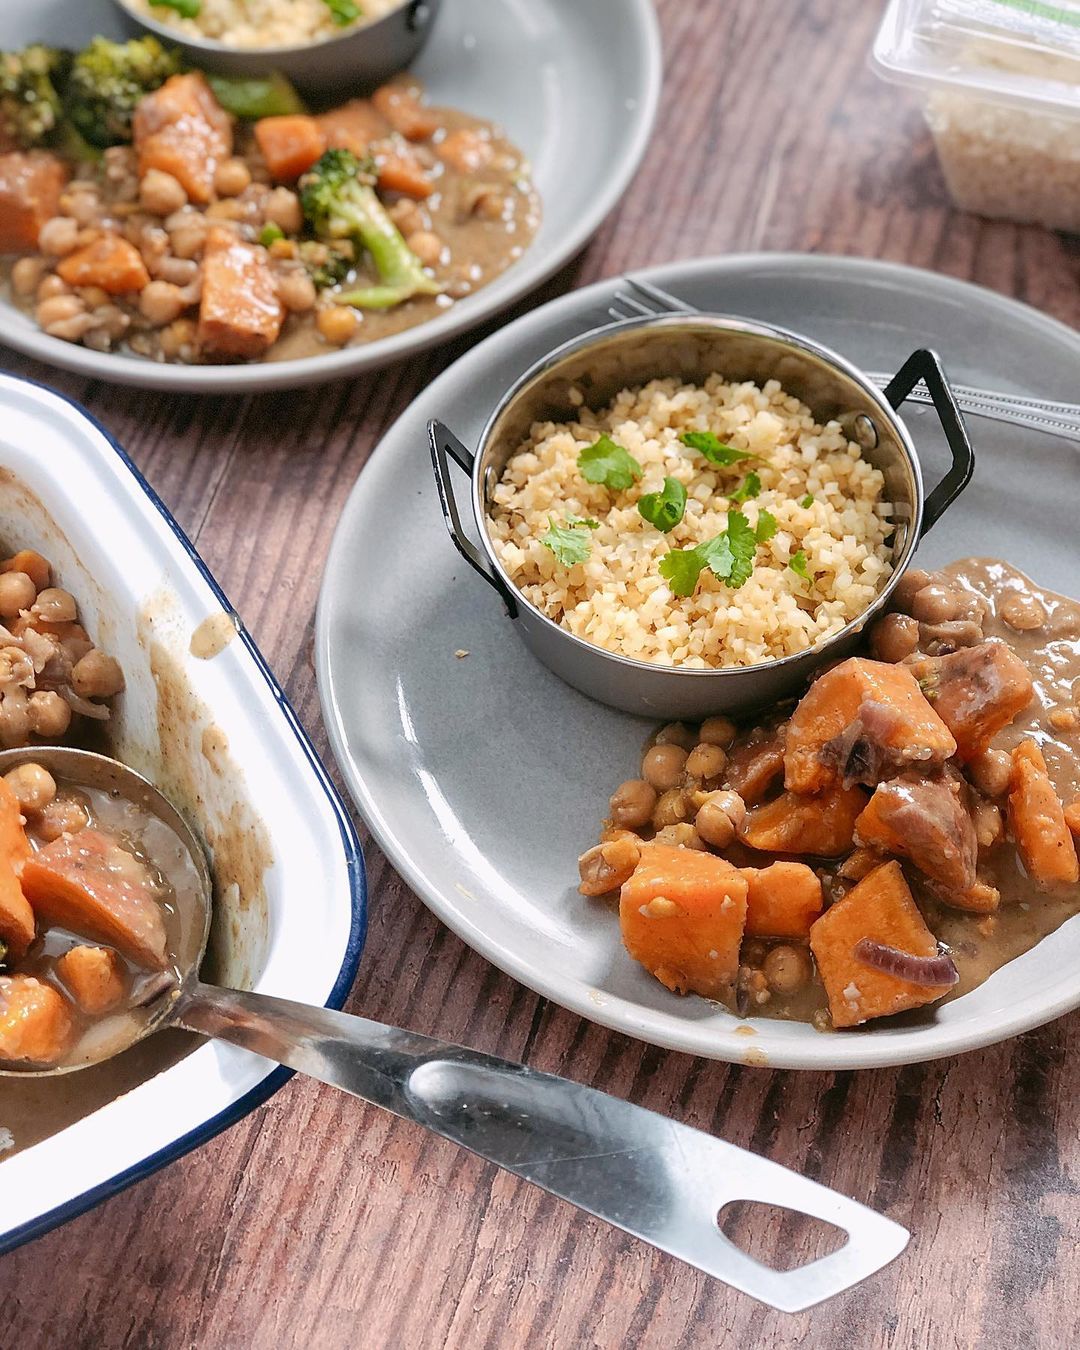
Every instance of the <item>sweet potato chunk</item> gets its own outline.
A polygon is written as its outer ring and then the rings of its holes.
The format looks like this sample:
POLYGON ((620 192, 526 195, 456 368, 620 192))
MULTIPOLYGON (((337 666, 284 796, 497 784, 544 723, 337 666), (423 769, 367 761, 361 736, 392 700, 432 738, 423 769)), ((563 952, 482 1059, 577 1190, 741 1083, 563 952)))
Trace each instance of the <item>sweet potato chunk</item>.
POLYGON ((802 863, 779 861, 764 869, 746 868, 740 869, 748 884, 746 936, 807 939, 812 925, 822 911, 823 899, 821 881, 811 868, 802 863))
POLYGON ((879 785, 856 823, 855 834, 858 843, 892 855, 908 858, 929 877, 940 882, 948 894, 955 892, 960 898, 975 886, 978 845, 974 824, 963 799, 964 787, 960 780, 947 778, 927 779, 909 773, 879 785))
POLYGON ((418 97, 415 86, 401 81, 393 81, 377 89, 372 96, 371 103, 380 115, 398 132, 408 140, 419 141, 429 139, 440 127, 438 116, 431 109, 424 106, 418 97))
POLYGON ((26 858, 31 855, 31 849, 24 832, 18 800, 6 780, 0 778, 0 940, 6 945, 8 958, 16 962, 24 956, 35 937, 35 920, 31 906, 24 896, 18 875, 26 858))
POLYGON ((390 129, 388 124, 367 99, 354 99, 334 109, 320 115, 316 120, 328 147, 347 149, 361 157, 367 154, 372 143, 387 137, 390 129))
POLYGON ((162 911, 153 894, 149 875, 140 861, 120 847, 113 838, 89 827, 73 835, 64 835, 40 850, 23 865, 22 887, 36 914, 47 923, 58 924, 82 936, 109 943, 140 966, 158 970, 166 965, 166 934, 162 911))
POLYGON ((862 788, 833 786, 814 798, 787 792, 749 812, 739 833, 742 841, 751 847, 763 851, 835 857, 847 852, 852 846, 855 822, 867 803, 867 794, 862 788))
POLYGON ((316 117, 300 114, 264 117, 254 125, 254 135, 268 169, 275 181, 286 183, 293 182, 319 159, 327 145, 326 134, 316 117))
POLYGON ((149 282, 149 274, 140 253, 132 244, 118 235, 106 233, 91 243, 62 258, 57 264, 56 271, 65 282, 73 287, 96 286, 110 294, 115 295, 141 291, 149 282))
POLYGON ((1080 838, 1080 799, 1077 799, 1064 808, 1064 817, 1067 825, 1074 837, 1080 838))
POLYGON ((865 938, 923 958, 937 956, 937 943, 916 905, 897 861, 878 867, 812 924, 809 942, 827 995, 833 1024, 838 1028, 855 1026, 871 1018, 889 1015, 934 1001, 946 991, 941 986, 925 987, 865 965, 854 956, 855 945, 865 938))
POLYGON ((0 1060, 49 1066, 60 1061, 70 1046, 73 1032, 73 1021, 67 1003, 57 990, 34 977, 16 974, 11 976, 0 976, 0 1060))
POLYGON ((911 762, 927 770, 943 763, 956 751, 956 743, 948 728, 927 701, 909 668, 855 657, 840 664, 816 680, 796 708, 788 726, 785 755, 785 785, 791 792, 818 793, 842 778, 847 784, 861 782, 871 786, 911 762))
POLYGON ((651 843, 643 848, 641 860, 632 877, 621 887, 620 922, 623 941, 630 955, 674 993, 695 992, 714 999, 728 991, 738 972, 740 946, 746 921, 748 881, 727 862, 707 852, 651 843))
POLYGON ((201 345, 213 353, 250 359, 260 356, 278 339, 285 312, 277 291, 267 251, 259 245, 246 242, 224 227, 216 226, 208 231, 204 255, 203 281, 198 324, 198 338, 201 345))
POLYGON ((133 119, 133 136, 140 178, 152 168, 168 173, 179 181, 191 201, 201 204, 211 201, 215 171, 219 163, 231 154, 233 142, 231 119, 218 103, 203 75, 193 72, 170 77, 162 86, 139 101, 133 119))
POLYGON ((464 173, 476 173, 490 163, 495 152, 490 140, 473 129, 460 128, 449 133, 436 148, 439 157, 458 171, 464 173))
POLYGON ((29 153, 15 152, 0 155, 0 254, 30 252, 36 250, 41 226, 59 213, 59 199, 68 178, 68 168, 55 156, 46 152, 34 151, 29 153))
POLYGON ((398 152, 388 152, 378 156, 376 161, 378 186, 384 190, 396 192, 418 200, 424 200, 435 192, 435 183, 420 162, 410 154, 398 152))
POLYGON ((1030 703, 1033 691, 1033 679, 1026 665, 1001 640, 990 640, 975 646, 963 648, 944 656, 928 657, 913 663, 910 669, 937 713, 955 738, 958 758, 965 763, 986 748, 995 734, 1013 721, 1030 703))
POLYGON ((1008 815, 1013 838, 1030 877, 1040 888, 1058 884, 1076 884, 1080 877, 1080 862, 1062 804, 1050 779, 1042 752, 1033 740, 1025 740, 1013 750, 1008 815))
POLYGON ((111 949, 81 945, 70 949, 56 962, 56 971, 79 1008, 89 1016, 100 1016, 118 1007, 124 1000, 128 987, 127 973, 118 954, 111 949))

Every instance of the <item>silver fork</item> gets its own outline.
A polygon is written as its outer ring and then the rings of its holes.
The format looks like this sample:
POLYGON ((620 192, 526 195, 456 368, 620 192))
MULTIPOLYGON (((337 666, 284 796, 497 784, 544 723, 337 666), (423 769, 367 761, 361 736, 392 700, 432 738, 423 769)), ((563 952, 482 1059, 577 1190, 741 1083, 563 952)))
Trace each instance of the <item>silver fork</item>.
MULTIPOLYGON (((951 384, 952 391, 963 411, 969 414, 1024 427, 1080 442, 1080 404, 1032 398, 963 385, 951 384)), ((648 282, 628 276, 623 278, 608 309, 609 315, 618 321, 676 313, 696 313, 696 308, 648 282)), ((929 406, 932 402, 929 392, 921 382, 908 397, 912 401, 929 406)), ((890 373, 866 372, 868 379, 883 389, 893 377, 890 373)))

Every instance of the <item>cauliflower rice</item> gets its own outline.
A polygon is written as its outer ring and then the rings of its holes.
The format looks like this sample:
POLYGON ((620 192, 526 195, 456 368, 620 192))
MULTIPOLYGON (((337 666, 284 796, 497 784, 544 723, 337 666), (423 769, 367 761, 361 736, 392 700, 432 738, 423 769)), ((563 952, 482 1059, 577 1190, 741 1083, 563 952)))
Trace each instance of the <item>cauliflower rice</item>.
POLYGON ((253 48, 296 45, 328 39, 377 20, 399 7, 403 0, 356 0, 361 15, 349 25, 337 25, 325 0, 201 0, 201 10, 195 18, 183 18, 175 10, 156 5, 150 0, 123 0, 128 8, 192 38, 207 38, 240 48, 253 48))
POLYGON ((701 388, 668 379, 621 392, 607 408, 595 414, 583 407, 577 422, 534 424, 529 440, 510 459, 490 503, 488 529, 495 552, 511 579, 538 609, 584 640, 637 660, 696 668, 746 666, 803 651, 837 632, 867 608, 891 572, 892 505, 883 499, 884 479, 834 422, 819 426, 809 409, 775 382, 730 384, 714 373, 701 388), (668 549, 693 547, 726 529, 729 498, 751 468, 761 477, 762 493, 741 507, 752 526, 763 509, 777 518, 777 534, 757 548, 753 575, 740 589, 730 589, 706 567, 692 596, 675 597, 657 568, 668 549), (576 457, 605 432, 639 462, 645 473, 630 489, 616 492, 582 478, 576 457), (597 520, 589 560, 566 568, 541 541, 552 517, 560 525, 570 516, 597 520), (665 475, 679 480, 688 491, 684 519, 666 535, 641 516, 636 506, 642 494, 662 490, 665 475), (683 431, 712 431, 724 443, 761 457, 720 469, 678 440, 683 431), (813 584, 800 578, 787 564, 802 549, 813 584))

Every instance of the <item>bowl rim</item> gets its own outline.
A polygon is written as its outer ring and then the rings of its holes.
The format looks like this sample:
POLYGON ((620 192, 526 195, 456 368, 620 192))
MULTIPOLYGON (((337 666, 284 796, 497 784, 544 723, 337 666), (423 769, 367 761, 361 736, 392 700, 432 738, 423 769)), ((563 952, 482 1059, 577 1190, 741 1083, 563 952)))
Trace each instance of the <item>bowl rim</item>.
MULTIPOLYGON (((237 635, 305 757, 335 819, 342 845, 351 902, 349 930, 339 970, 324 1006, 338 1010, 344 1005, 358 972, 368 930, 368 890, 366 866, 357 828, 308 734, 283 689, 246 627, 237 620, 237 635)), ((0 1232, 0 1256, 48 1232, 208 1142, 272 1097, 293 1075, 295 1070, 282 1066, 270 1069, 258 1083, 194 1128, 106 1180, 14 1228, 0 1232)), ((114 452, 189 559, 194 569, 224 610, 236 616, 235 609, 190 539, 115 436, 91 413, 75 399, 35 379, 5 371, 0 373, 0 386, 8 382, 29 387, 46 397, 68 406, 78 418, 89 424, 114 452)))
POLYGON ((829 347, 792 330, 736 315, 707 311, 697 311, 619 321, 597 327, 561 343, 530 366, 505 392, 486 420, 474 450, 470 486, 471 505, 481 545, 497 576, 500 592, 509 591, 515 603, 525 608, 530 619, 568 640, 580 651, 601 656, 629 673, 714 679, 744 677, 767 671, 785 670, 809 658, 826 659, 828 651, 857 634, 882 610, 912 560, 920 540, 926 495, 918 453, 910 432, 897 411, 859 367, 829 347), (497 421, 536 379, 573 354, 602 345, 607 340, 625 331, 699 325, 716 330, 740 332, 780 340, 828 363, 855 382, 887 422, 906 454, 915 488, 907 542, 886 581, 867 606, 837 632, 799 652, 745 666, 692 667, 671 665, 629 657, 581 638, 540 610, 510 577, 494 550, 486 525, 488 517, 483 488, 483 456, 497 421))
MULTIPOLYGON (((301 43, 267 46, 247 47, 231 44, 208 37, 193 37, 133 8, 127 0, 113 0, 114 4, 126 15, 155 35, 177 45, 212 54, 250 56, 254 59, 261 56, 276 57, 296 55, 350 39, 361 33, 368 33, 384 21, 392 19, 401 9, 418 4, 418 0, 396 0, 394 8, 377 18, 366 23, 354 24, 344 31, 301 43)), ((435 11, 442 0, 425 0, 435 11)))

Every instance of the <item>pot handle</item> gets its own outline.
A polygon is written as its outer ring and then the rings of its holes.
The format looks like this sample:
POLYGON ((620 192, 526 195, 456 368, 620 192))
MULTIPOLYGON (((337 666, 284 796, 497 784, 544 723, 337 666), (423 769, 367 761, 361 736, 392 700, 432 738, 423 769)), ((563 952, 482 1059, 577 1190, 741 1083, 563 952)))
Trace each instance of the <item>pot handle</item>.
POLYGON ((510 590, 465 533, 450 479, 450 456, 471 480, 474 466, 474 456, 462 442, 440 421, 433 419, 427 424, 432 462, 440 504, 448 532, 457 550, 480 576, 499 593, 510 618, 517 618, 517 603, 510 590))
POLYGON ((940 358, 931 349, 919 349, 912 353, 884 389, 884 397, 894 409, 898 409, 920 381, 925 382, 952 454, 952 467, 925 498, 920 539, 927 533, 970 481, 974 468, 974 454, 962 413, 946 377, 940 358))

